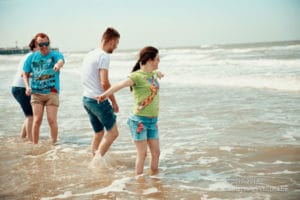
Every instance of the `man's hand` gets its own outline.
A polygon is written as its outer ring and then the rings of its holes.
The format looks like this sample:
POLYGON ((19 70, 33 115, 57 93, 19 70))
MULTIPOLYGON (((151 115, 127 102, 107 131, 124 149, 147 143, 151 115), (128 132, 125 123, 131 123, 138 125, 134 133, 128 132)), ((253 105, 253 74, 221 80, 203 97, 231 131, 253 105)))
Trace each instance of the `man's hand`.
POLYGON ((119 112, 119 108, 117 103, 112 103, 112 106, 115 113, 118 113, 119 112))
POLYGON ((53 69, 55 72, 59 71, 61 67, 56 63, 53 68, 53 69))

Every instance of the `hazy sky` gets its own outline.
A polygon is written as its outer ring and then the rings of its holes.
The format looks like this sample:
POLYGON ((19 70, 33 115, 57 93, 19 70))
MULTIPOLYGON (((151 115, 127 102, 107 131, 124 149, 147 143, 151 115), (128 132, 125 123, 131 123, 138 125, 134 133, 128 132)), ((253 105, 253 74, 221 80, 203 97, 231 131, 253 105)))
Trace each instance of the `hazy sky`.
POLYGON ((146 45, 152 45, 158 47, 198 46, 208 44, 220 44, 288 40, 300 40, 300 0, 0 0, 0 47, 8 47, 15 46, 17 41, 18 46, 25 46, 36 33, 44 32, 49 35, 52 45, 63 51, 89 50, 99 45, 102 33, 109 26, 116 28, 121 34, 119 49, 140 48, 146 45))

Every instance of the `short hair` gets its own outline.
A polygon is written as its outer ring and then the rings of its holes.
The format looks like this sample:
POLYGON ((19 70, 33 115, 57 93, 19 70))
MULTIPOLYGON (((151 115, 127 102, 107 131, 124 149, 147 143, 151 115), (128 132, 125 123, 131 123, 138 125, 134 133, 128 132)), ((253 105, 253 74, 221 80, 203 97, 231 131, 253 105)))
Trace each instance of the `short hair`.
POLYGON ((36 41, 38 37, 45 38, 47 38, 50 43, 50 40, 47 34, 43 33, 39 33, 35 35, 37 36, 34 37, 35 41, 36 41))
POLYGON ((118 31, 113 28, 110 27, 109 26, 103 34, 102 37, 102 42, 103 40, 105 44, 106 43, 110 41, 111 40, 118 38, 120 38, 120 35, 118 31))

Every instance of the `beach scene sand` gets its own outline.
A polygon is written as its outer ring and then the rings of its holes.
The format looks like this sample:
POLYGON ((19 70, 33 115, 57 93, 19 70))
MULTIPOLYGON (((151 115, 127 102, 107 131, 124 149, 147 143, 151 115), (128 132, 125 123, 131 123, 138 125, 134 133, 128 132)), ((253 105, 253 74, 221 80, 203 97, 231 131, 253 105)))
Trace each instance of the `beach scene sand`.
MULTIPOLYGON (((0 77, 1 81, 0 116, 0 199, 12 200, 37 199, 47 200, 54 199, 200 199, 234 199, 238 200, 271 199, 299 199, 300 193, 300 107, 300 41, 227 45, 217 45, 180 48, 160 48, 161 61, 159 67, 165 76, 161 81, 160 95, 161 99, 159 123, 161 154, 158 174, 153 176, 148 173, 149 168, 146 162, 145 173, 137 178, 134 173, 134 166, 136 150, 130 136, 126 122, 132 107, 132 94, 127 88, 116 94, 120 110, 117 117, 120 134, 101 164, 93 161, 90 145, 93 134, 87 115, 82 105, 82 90, 80 80, 80 71, 82 60, 86 52, 64 52, 66 63, 61 73, 61 83, 60 106, 58 114, 59 140, 57 145, 51 145, 49 129, 45 118, 41 127, 40 140, 39 145, 33 145, 18 138, 24 115, 10 92, 11 82, 22 55, 0 55, 0 77)), ((135 62, 139 50, 120 50, 111 55, 110 75, 112 83, 116 83, 127 76, 135 62)))
MULTIPOLYGON (((300 0, 186 0, 182 1, 170 0, 115 0, 111 1, 97 0, 53 0, 49 1, 33 0, 0 0, 0 169, 0 200, 227 200, 300 200, 300 11, 300 0), (92 154, 91 144, 94 133, 82 102, 83 90, 81 81, 83 60, 88 52, 101 46, 102 35, 109 26, 120 33, 119 42, 110 57, 109 70, 109 82, 113 85, 127 78, 138 59, 140 50, 147 46, 153 46, 159 50, 159 70, 165 75, 159 82, 159 113, 158 122, 160 153, 158 173, 151 173, 149 166, 150 153, 148 149, 144 172, 138 176, 134 173, 137 150, 126 121, 132 112, 134 98, 128 87, 115 94, 119 109, 117 120, 119 135, 104 157, 92 154), (41 50, 50 48, 63 54, 65 62, 60 72, 60 87, 58 116, 58 142, 52 145, 46 111, 40 128, 39 143, 34 145, 19 136, 25 118, 20 106, 11 93, 12 83, 20 62, 29 49, 28 43, 39 33, 45 33, 50 37, 37 43, 41 50)), ((49 78, 51 74, 45 74, 37 79, 49 78)))

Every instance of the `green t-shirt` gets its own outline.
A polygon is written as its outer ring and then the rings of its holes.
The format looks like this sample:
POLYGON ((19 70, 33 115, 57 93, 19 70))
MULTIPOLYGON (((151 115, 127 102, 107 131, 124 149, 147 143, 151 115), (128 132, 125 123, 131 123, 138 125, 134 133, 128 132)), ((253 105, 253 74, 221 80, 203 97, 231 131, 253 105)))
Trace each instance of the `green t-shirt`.
POLYGON ((152 117, 156 117, 158 116, 159 108, 159 84, 157 74, 157 72, 155 71, 148 73, 141 70, 137 70, 139 71, 132 72, 129 77, 134 83, 133 87, 133 92, 135 101, 134 106, 133 113, 136 115, 141 116, 152 117))

